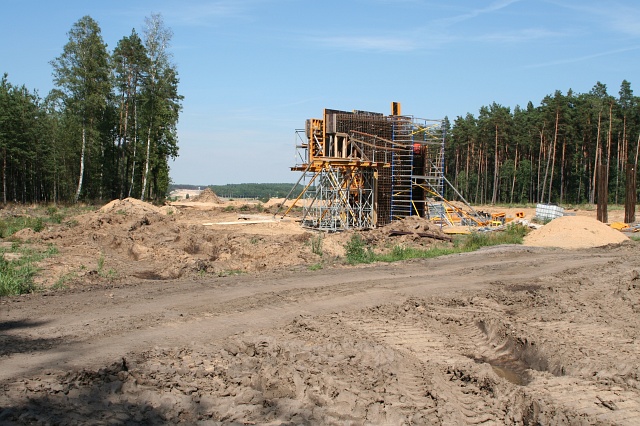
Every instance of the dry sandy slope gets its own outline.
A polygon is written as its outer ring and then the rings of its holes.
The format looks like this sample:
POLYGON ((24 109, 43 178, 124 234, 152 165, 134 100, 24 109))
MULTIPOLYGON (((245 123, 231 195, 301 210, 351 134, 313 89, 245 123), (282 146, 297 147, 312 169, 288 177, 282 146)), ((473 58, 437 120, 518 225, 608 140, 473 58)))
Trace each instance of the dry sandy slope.
POLYGON ((640 418, 640 273, 640 254, 634 242, 615 247, 569 251, 536 248, 498 247, 470 254, 395 264, 299 273, 291 272, 193 280, 126 282, 113 287, 3 299, 0 313, 0 387, 0 422, 20 424, 42 423, 93 424, 105 423, 300 424, 638 424, 640 418))

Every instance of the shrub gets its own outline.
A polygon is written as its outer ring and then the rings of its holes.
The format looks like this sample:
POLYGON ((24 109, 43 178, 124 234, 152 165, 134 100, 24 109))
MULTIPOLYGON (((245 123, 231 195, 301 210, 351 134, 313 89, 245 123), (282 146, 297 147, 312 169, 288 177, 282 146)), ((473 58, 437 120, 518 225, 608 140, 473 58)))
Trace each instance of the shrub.
POLYGON ((375 256, 370 246, 368 246, 359 234, 354 234, 351 238, 345 245, 346 255, 347 261, 349 264, 370 263, 375 260, 375 256))

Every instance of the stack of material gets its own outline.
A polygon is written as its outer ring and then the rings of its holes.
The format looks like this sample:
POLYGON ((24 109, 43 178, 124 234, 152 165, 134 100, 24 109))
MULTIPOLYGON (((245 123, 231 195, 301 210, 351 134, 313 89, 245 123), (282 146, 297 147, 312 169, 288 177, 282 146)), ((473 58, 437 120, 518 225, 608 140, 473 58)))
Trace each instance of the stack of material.
POLYGON ((535 216, 539 219, 544 220, 549 220, 564 216, 564 209, 560 206, 544 204, 536 204, 536 212, 535 216))

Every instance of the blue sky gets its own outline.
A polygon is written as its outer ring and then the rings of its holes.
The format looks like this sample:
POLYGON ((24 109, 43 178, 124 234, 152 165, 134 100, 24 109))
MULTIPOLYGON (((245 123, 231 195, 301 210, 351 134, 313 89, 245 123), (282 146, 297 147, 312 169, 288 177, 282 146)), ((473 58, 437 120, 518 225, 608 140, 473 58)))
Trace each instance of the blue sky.
POLYGON ((451 118, 477 112, 481 106, 495 102, 513 108, 531 101, 537 106, 543 97, 557 90, 587 93, 600 80, 615 97, 624 78, 639 95, 640 53, 640 3, 634 0, 616 1, 568 0, 317 0, 191 0, 173 1, 1 0, 0 31, 0 73, 8 72, 11 84, 23 84, 45 96, 52 87, 50 61, 60 55, 72 25, 87 14, 98 22, 110 50, 134 28, 142 35, 145 17, 158 12, 174 33, 171 50, 180 78, 179 92, 185 97, 179 124, 179 158, 170 164, 173 183, 216 184, 251 182, 295 182, 299 175, 288 170, 295 162, 294 129, 303 127, 307 118, 321 117, 323 108, 365 110, 389 113, 391 101, 401 102, 403 113, 422 118, 451 118))

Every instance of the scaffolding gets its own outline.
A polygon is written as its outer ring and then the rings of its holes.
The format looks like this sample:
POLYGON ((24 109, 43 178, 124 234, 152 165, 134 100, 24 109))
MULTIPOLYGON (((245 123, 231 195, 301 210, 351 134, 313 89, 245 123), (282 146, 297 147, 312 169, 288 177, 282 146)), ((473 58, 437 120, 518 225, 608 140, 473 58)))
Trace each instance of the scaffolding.
MULTIPOLYGON (((290 169, 303 173, 295 187, 302 183, 304 188, 292 204, 302 204, 302 226, 329 231, 372 228, 411 216, 431 217, 435 204, 434 195, 443 199, 445 182, 444 173, 444 152, 445 130, 442 120, 420 119, 400 114, 400 104, 393 102, 391 115, 355 110, 351 112, 328 109, 324 110, 322 119, 307 119, 305 129, 296 130, 296 146, 297 164, 290 169)), ((283 217, 291 211, 292 206, 284 213, 283 217)))

